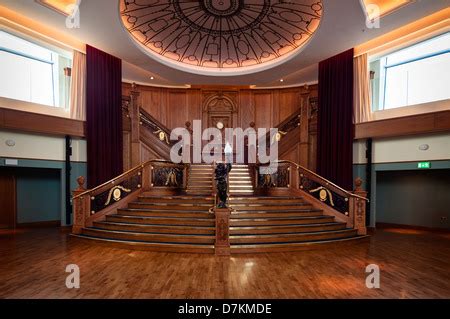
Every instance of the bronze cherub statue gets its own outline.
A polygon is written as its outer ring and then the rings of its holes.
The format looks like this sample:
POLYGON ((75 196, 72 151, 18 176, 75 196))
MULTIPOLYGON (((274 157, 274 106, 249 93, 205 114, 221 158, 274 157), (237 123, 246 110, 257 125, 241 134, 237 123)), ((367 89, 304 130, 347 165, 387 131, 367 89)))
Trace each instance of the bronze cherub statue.
POLYGON ((225 163, 220 163, 216 165, 215 173, 215 177, 218 197, 219 201, 217 205, 218 208, 226 208, 227 206, 227 200, 228 196, 227 189, 228 191, 227 182, 227 178, 228 174, 231 170, 232 167, 230 163, 224 164, 225 163))

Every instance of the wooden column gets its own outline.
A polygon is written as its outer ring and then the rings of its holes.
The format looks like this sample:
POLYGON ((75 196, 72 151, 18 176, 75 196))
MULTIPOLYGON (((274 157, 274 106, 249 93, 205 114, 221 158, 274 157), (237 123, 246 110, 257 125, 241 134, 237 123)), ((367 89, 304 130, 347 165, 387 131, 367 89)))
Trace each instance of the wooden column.
POLYGON ((291 164, 289 168, 290 176, 289 187, 295 189, 299 189, 299 170, 297 166, 291 164))
MULTIPOLYGON (((72 232, 75 234, 80 234, 82 229, 86 226, 86 220, 90 213, 90 200, 89 195, 78 197, 73 200, 73 223, 72 232)), ((85 177, 81 176, 77 178, 78 188, 72 192, 72 195, 75 196, 79 195, 85 192, 87 190, 84 186, 85 182, 85 177)))
MULTIPOLYGON (((366 222, 366 200, 352 196, 350 204, 350 219, 353 225, 352 225, 354 229, 357 229, 358 235, 367 235, 366 222)), ((367 192, 362 189, 362 179, 358 177, 355 180, 355 189, 353 193, 364 198, 368 197, 367 196, 367 192)))
POLYGON ((131 99, 130 103, 129 110, 131 125, 131 148, 130 146, 131 152, 131 167, 135 167, 141 163, 141 157, 140 150, 141 152, 140 137, 140 108, 138 104, 138 98, 140 93, 136 91, 136 86, 137 85, 133 84, 130 94, 131 99))
POLYGON ((150 190, 152 186, 151 184, 153 171, 152 172, 153 168, 152 165, 147 165, 142 167, 142 190, 144 191, 148 191, 150 190))
POLYGON ((301 102, 300 125, 300 134, 299 141, 300 139, 299 148, 299 165, 308 168, 309 166, 309 101, 310 93, 309 88, 301 94, 301 102))
POLYGON ((229 228, 229 222, 230 218, 231 210, 230 208, 220 208, 214 207, 215 219, 216 234, 215 245, 215 254, 219 256, 230 256, 229 228))

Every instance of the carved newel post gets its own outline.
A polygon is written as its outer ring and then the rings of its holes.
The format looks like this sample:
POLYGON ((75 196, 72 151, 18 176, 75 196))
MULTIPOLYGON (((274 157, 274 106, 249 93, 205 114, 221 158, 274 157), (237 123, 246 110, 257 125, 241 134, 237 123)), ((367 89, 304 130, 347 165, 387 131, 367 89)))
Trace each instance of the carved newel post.
MULTIPOLYGON (((351 204, 351 217, 353 221, 353 227, 358 230, 358 235, 367 235, 366 222, 366 200, 361 198, 353 197, 351 204)), ((359 177, 355 179, 355 189, 353 193, 364 198, 367 198, 367 191, 362 190, 362 186, 363 180, 359 177)))
POLYGON ((225 256, 230 255, 229 230, 229 222, 230 218, 231 210, 227 205, 228 192, 227 179, 228 174, 231 169, 231 164, 229 163, 227 164, 219 163, 215 170, 215 176, 217 191, 217 195, 219 200, 217 205, 214 209, 215 217, 216 234, 215 245, 215 254, 218 255, 225 256))
POLYGON ((89 196, 78 196, 86 191, 86 189, 84 186, 85 182, 85 177, 81 176, 77 178, 78 188, 72 192, 73 198, 73 224, 72 231, 75 235, 81 233, 82 228, 84 228, 86 224, 86 219, 89 215, 90 209, 90 200, 89 196))

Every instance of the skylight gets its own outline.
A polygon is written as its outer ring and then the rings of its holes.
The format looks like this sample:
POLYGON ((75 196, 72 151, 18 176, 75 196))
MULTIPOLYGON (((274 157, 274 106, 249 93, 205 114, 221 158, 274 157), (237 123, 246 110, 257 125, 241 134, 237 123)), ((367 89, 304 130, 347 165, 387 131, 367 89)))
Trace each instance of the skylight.
POLYGON ((37 0, 35 1, 39 3, 62 14, 69 16, 73 13, 74 7, 78 2, 78 0, 37 0))
POLYGON ((361 2, 368 18, 370 20, 387 15, 400 8, 415 1, 413 0, 361 0, 361 2))

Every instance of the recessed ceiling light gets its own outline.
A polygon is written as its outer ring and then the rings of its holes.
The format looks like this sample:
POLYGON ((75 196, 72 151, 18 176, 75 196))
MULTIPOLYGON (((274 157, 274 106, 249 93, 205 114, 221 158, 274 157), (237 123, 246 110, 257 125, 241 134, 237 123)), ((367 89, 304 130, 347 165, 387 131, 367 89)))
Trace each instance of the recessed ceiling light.
POLYGON ((152 76, 149 78, 152 80, 154 80, 154 77, 152 76))
POLYGON ((35 0, 36 2, 41 4, 47 7, 60 13, 68 16, 72 14, 74 9, 74 6, 78 4, 79 0, 35 0))
POLYGON ((365 12, 369 20, 371 20, 387 15, 400 8, 415 1, 416 0, 361 0, 362 5, 365 12))
POLYGON ((284 80, 282 79, 280 79, 280 82, 284 82, 284 80))

